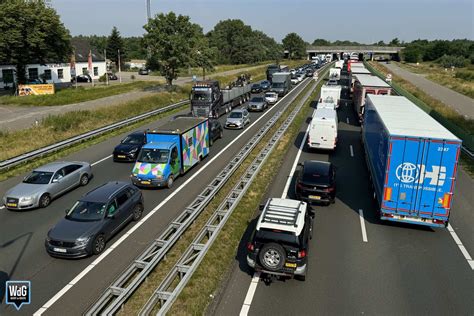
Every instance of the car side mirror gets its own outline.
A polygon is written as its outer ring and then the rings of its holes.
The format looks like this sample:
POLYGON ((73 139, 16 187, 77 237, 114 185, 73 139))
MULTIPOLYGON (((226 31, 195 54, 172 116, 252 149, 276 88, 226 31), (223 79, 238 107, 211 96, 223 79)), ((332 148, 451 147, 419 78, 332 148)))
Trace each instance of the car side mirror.
POLYGON ((52 183, 58 183, 60 179, 61 178, 56 178, 52 180, 52 183))

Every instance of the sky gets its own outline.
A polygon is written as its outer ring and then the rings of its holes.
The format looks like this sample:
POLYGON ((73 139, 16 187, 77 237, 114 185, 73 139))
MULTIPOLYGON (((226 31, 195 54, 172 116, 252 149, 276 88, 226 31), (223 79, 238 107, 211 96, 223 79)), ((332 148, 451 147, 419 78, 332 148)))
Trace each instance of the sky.
MULTIPOLYGON (((202 26, 205 32, 211 30, 218 21, 228 19, 240 19, 255 29, 260 30, 279 41, 289 32, 296 32, 305 40, 310 43, 317 38, 332 40, 349 40, 364 43, 373 43, 382 40, 387 42, 396 37, 407 42, 418 38, 427 39, 435 39, 474 38, 474 1, 470 0, 346 0, 174 0, 151 0, 152 15, 173 11, 178 14, 191 16, 191 21, 202 26)), ((143 26, 146 22, 146 0, 51 0, 52 7, 56 9, 65 25, 73 35, 109 35, 113 26, 117 26, 123 36, 138 36, 144 33, 143 26)))

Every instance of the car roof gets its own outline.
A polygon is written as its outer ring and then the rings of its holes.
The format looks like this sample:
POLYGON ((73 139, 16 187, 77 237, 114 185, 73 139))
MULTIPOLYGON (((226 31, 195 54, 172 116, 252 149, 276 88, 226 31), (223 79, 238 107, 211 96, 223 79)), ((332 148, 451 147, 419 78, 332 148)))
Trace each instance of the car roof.
POLYGON ((96 202, 100 202, 104 203, 108 202, 113 195, 118 191, 130 185, 128 182, 118 181, 114 181, 112 182, 108 182, 92 190, 87 193, 80 199, 81 201, 96 202))
POLYGON ((135 131, 129 134, 128 135, 128 136, 135 135, 141 135, 139 136, 145 135, 145 131, 141 130, 142 131, 135 131))
POLYGON ((84 162, 74 161, 68 162, 70 161, 56 161, 58 162, 53 162, 34 169, 36 171, 51 172, 55 172, 60 169, 68 165, 75 164, 87 164, 84 162))
POLYGON ((141 148, 146 149, 156 149, 156 144, 160 144, 160 149, 170 149, 176 144, 173 142, 163 142, 159 141, 161 142, 150 142, 146 144, 141 148))
POLYGON ((256 230, 265 229, 277 230, 291 232, 298 236, 300 235, 303 229, 305 221, 305 216, 307 208, 306 202, 297 200, 276 198, 270 198, 267 202, 263 211, 258 220, 256 230))

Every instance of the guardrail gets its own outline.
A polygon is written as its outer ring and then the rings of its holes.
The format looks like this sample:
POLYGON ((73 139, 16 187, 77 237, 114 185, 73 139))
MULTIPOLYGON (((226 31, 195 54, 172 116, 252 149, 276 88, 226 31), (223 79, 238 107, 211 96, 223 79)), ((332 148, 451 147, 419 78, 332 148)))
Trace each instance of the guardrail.
MULTIPOLYGON (((174 245, 209 203, 216 195, 259 142, 274 125, 278 119, 304 88, 299 92, 294 95, 292 100, 273 116, 249 141, 219 174, 216 178, 211 181, 189 206, 185 208, 181 214, 177 216, 158 238, 153 241, 147 248, 105 291, 88 311, 85 315, 89 316, 94 315, 108 315, 115 314, 132 294, 164 258, 174 245)), ((309 84, 308 80, 303 88, 309 84)))
MULTIPOLYGON (((393 82, 388 83, 398 95, 404 96, 414 103, 424 111, 449 130, 463 141, 462 150, 470 159, 474 159, 474 142, 473 135, 462 129, 458 126, 441 115, 441 114, 434 110, 427 104, 397 84, 393 82)), ((366 62, 364 62, 368 70, 380 78, 385 81, 385 77, 383 74, 366 62)))
POLYGON ((84 133, 54 144, 30 152, 5 160, 0 162, 0 171, 6 170, 19 164, 24 163, 32 159, 46 155, 61 149, 97 136, 105 133, 131 124, 149 117, 175 109, 190 102, 187 99, 179 102, 154 110, 121 121, 84 133))

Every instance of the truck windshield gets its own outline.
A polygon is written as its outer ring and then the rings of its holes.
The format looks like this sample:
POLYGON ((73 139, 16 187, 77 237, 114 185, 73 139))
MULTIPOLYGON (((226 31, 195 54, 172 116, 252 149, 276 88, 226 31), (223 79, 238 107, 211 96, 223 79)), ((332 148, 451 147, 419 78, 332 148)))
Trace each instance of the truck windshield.
POLYGON ((192 98, 192 100, 197 101, 211 101, 211 93, 207 91, 193 91, 192 98))
POLYGON ((138 162, 151 163, 159 164, 166 163, 168 162, 169 152, 169 150, 159 149, 146 148, 142 148, 137 159, 138 162))
POLYGON ((284 87, 284 83, 276 82, 275 81, 272 85, 272 88, 282 88, 284 87))

